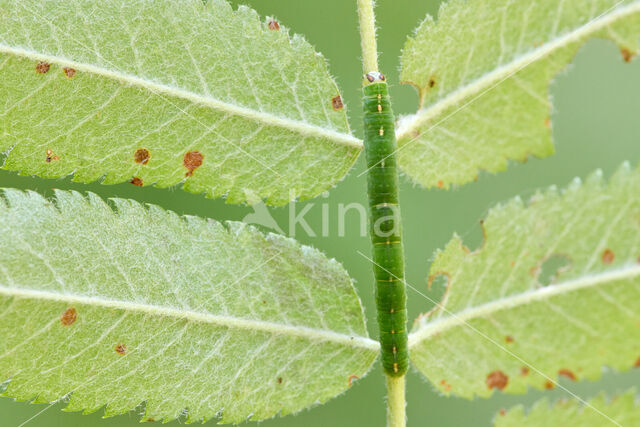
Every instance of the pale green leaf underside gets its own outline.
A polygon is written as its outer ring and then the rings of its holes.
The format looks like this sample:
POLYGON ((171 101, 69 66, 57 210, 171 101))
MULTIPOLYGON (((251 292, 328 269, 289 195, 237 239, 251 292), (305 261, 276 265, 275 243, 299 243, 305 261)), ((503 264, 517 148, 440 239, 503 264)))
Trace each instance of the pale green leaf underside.
POLYGON ((552 404, 546 399, 537 402, 530 411, 526 411, 521 405, 509 410, 503 414, 497 415, 494 423, 495 427, 537 427, 541 426, 550 427, 601 427, 607 425, 634 426, 640 425, 640 407, 635 389, 631 389, 623 394, 608 399, 602 394, 588 401, 588 406, 576 399, 566 400, 561 400, 552 404))
POLYGON ((605 365, 617 370, 628 370, 640 357, 640 204, 640 168, 631 172, 625 163, 606 185, 598 172, 582 184, 578 179, 561 193, 554 188, 535 195, 527 206, 518 198, 491 210, 484 224, 485 239, 482 247, 470 253, 457 236, 435 258, 430 271, 430 276, 448 275, 448 289, 439 308, 417 319, 409 339, 412 361, 441 391, 466 397, 490 395, 495 388, 511 393, 524 393, 527 387, 548 388, 559 375, 577 379, 598 379, 605 365), (549 286, 543 286, 548 276, 554 276, 549 286), (556 264, 554 269, 546 260, 556 264))
POLYGON ((211 418, 222 412, 223 422, 239 422, 249 417, 259 419, 292 412, 337 395, 349 387, 352 375, 364 376, 378 353, 378 344, 367 337, 362 309, 349 276, 338 263, 315 250, 278 235, 265 235, 241 223, 220 223, 193 217, 181 217, 152 205, 146 208, 132 200, 112 199, 116 212, 96 196, 59 191, 51 203, 35 193, 5 190, 0 208, 0 382, 11 379, 5 394, 21 400, 37 397, 37 402, 48 402, 72 392, 68 409, 94 411, 105 405, 108 416, 126 411, 146 400, 145 418, 170 420, 186 412, 189 421, 211 418), (60 318, 72 306, 78 319, 66 327, 60 318), (126 347, 126 355, 117 353, 120 343, 126 347))
POLYGON ((547 89, 551 81, 570 62, 581 45, 589 38, 599 37, 613 40, 620 46, 627 61, 637 51, 640 34, 640 0, 451 0, 440 9, 436 23, 429 15, 405 45, 402 58, 401 79, 416 86, 420 96, 420 109, 416 114, 402 118, 398 131, 399 161, 404 172, 413 180, 426 187, 446 187, 476 180, 480 169, 495 173, 506 169, 508 159, 525 161, 529 155, 544 157, 554 153, 550 124, 551 104, 547 89))
POLYGON ((185 190, 213 197, 226 196, 228 203, 253 202, 263 199, 274 205, 282 205, 296 197, 307 199, 327 190, 347 173, 361 150, 361 143, 350 135, 345 109, 334 109, 332 99, 340 94, 327 69, 325 61, 300 35, 290 38, 287 29, 271 29, 248 7, 240 7, 235 11, 223 0, 132 1, 124 0, 0 0, 0 121, 2 125, 0 152, 10 150, 3 168, 51 178, 73 174, 76 181, 89 182, 104 178, 104 183, 119 183, 138 177, 143 184, 165 187, 183 183, 185 190), (201 166, 190 176, 183 162, 186 153, 194 151, 205 155, 201 166), (147 164, 135 163, 135 152, 142 147, 151 153, 147 164), (52 64, 46 73, 35 71, 40 61, 52 64), (64 68, 76 70, 70 78, 64 68))

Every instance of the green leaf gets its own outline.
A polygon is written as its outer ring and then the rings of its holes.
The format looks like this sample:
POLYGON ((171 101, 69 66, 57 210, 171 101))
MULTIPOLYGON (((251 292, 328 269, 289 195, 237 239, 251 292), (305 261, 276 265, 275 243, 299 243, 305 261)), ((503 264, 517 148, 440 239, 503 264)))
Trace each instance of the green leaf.
POLYGON ((506 169, 508 159, 525 161, 529 155, 544 157, 551 155, 554 150, 551 138, 551 101, 548 94, 548 87, 553 78, 569 64, 580 47, 588 39, 598 37, 614 40, 620 47, 624 58, 629 61, 638 48, 640 33, 640 0, 595 0, 587 2, 583 0, 544 0, 524 1, 502 0, 451 0, 440 9, 437 22, 428 16, 405 45, 402 57, 401 79, 419 89, 420 106, 416 114, 402 118, 398 129, 399 161, 402 168, 412 180, 428 188, 464 184, 476 179, 481 169, 494 173, 506 169))
POLYGON ((631 389, 623 394, 616 396, 609 400, 602 393, 588 402, 580 402, 576 399, 556 401, 551 407, 548 400, 544 399, 537 402, 530 412, 526 414, 522 406, 518 406, 496 416, 494 425, 498 427, 525 427, 529 426, 564 427, 568 426, 595 427, 612 424, 623 426, 640 425, 640 407, 636 401, 637 399, 635 389, 631 389))
POLYGON ((316 250, 279 235, 263 235, 254 228, 235 222, 220 223, 189 216, 181 217, 152 205, 146 208, 132 200, 112 199, 116 212, 92 193, 86 198, 74 192, 57 191, 54 203, 34 193, 4 190, 5 204, 0 197, 0 382, 10 378, 5 394, 23 400, 35 397, 37 402, 50 402, 72 392, 67 410, 95 411, 106 404, 106 415, 120 414, 146 401, 145 418, 171 420, 186 413, 188 422, 211 418, 222 413, 222 422, 239 422, 249 417, 255 420, 287 414, 326 400, 346 390, 356 376, 362 377, 378 354, 378 344, 367 337, 362 308, 351 281, 340 264, 316 250))
POLYGON ((325 60, 299 35, 291 37, 283 26, 269 19, 262 23, 254 10, 241 6, 235 12, 225 0, 180 0, 176 2, 149 0, 0 0, 0 113, 3 122, 0 152, 10 150, 3 168, 26 174, 54 178, 73 174, 74 181, 89 182, 101 179, 108 185, 138 178, 134 183, 164 187, 184 183, 184 190, 213 197, 226 196, 228 203, 256 202, 264 198, 271 205, 282 205, 295 198, 308 199, 328 189, 347 173, 361 150, 361 142, 350 135, 345 110, 338 101, 338 88, 328 73, 325 60))
POLYGON ((435 258, 430 271, 430 283, 440 275, 448 278, 447 290, 439 307, 417 319, 409 339, 412 363, 442 391, 470 398, 475 395, 488 397, 495 388, 510 393, 525 393, 528 386, 539 389, 555 387, 554 380, 560 376, 575 380, 599 378, 604 365, 617 370, 628 370, 640 357, 640 250, 640 168, 632 172, 625 164, 612 178, 608 185, 602 183, 601 173, 595 173, 582 185, 578 179, 561 193, 554 188, 535 195, 527 206, 518 198, 491 210, 484 224, 485 241, 479 249, 470 253, 457 236, 435 258))

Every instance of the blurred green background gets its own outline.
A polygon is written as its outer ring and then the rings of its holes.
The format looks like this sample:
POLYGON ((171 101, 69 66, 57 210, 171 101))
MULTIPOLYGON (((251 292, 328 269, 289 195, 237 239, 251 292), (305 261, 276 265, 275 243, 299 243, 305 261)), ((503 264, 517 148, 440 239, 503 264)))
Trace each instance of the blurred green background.
MULTIPOLYGON (((454 232, 461 234, 469 246, 476 247, 481 241, 479 222, 490 206, 519 194, 526 199, 538 188, 555 184, 563 187, 575 176, 583 177, 600 167, 608 177, 626 159, 635 167, 640 160, 640 60, 625 64, 615 44, 595 39, 581 49, 573 64, 552 83, 551 93, 554 103, 552 119, 557 154, 549 159, 531 159, 525 164, 511 163, 507 172, 496 175, 482 174, 477 182, 449 191, 426 191, 403 180, 401 197, 407 259, 407 281, 436 301, 440 296, 438 290, 426 291, 426 276, 433 251, 446 243, 454 232)), ((303 34, 328 59, 331 71, 337 80, 347 105, 354 133, 361 137, 360 89, 361 71, 355 0, 244 0, 233 4, 249 4, 261 14, 275 17, 294 32, 303 34)), ((370 253, 368 239, 360 236, 357 214, 352 213, 348 216, 346 237, 337 237, 337 207, 339 203, 366 202, 366 178, 356 176, 364 169, 362 156, 353 171, 328 196, 295 205, 297 213, 307 204, 313 204, 306 219, 313 229, 321 230, 322 203, 329 206, 330 236, 310 237, 299 227, 295 237, 306 244, 313 245, 343 263, 354 279, 366 310, 370 335, 377 336, 373 296, 371 264, 356 252, 370 253)), ((490 399, 473 401, 440 396, 416 371, 408 375, 408 426, 488 426, 497 410, 521 403, 529 404, 544 396, 554 399, 568 396, 563 390, 533 391, 523 396, 496 394, 490 399)), ((91 190, 104 198, 118 196, 156 204, 179 213, 224 219, 241 220, 252 208, 226 205, 223 200, 211 200, 176 189, 137 188, 129 184, 110 186, 76 184, 69 179, 45 180, 0 171, 0 186, 34 190, 50 196, 52 188, 91 190)), ((372 372, 355 384, 349 392, 329 402, 296 415, 262 422, 262 426, 383 426, 385 418, 385 389, 380 366, 377 362, 372 372)), ((379 0, 377 7, 382 70, 389 76, 396 114, 415 112, 417 97, 414 88, 398 85, 399 54, 405 40, 427 13, 436 15, 440 0, 379 0)), ((103 420, 101 412, 88 415, 60 412, 64 405, 35 405, 0 397, 0 426, 18 426, 33 417, 26 426, 136 426, 138 418, 135 412, 103 420)), ((640 384, 640 370, 618 374, 604 368, 602 380, 597 383, 560 381, 567 389, 583 397, 593 396, 600 390, 614 392, 640 384)), ((409 289, 410 320, 434 304, 409 289)), ((287 231, 289 207, 270 210, 283 230, 287 231)))

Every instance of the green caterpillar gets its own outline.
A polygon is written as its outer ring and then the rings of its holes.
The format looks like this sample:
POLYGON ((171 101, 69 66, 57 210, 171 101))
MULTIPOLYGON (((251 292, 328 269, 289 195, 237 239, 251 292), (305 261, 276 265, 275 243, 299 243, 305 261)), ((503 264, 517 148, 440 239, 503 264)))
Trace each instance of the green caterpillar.
POLYGON ((370 215, 370 233, 373 245, 374 273, 376 284, 376 298, 383 368, 389 376, 403 376, 408 368, 407 315, 404 276, 404 263, 398 192, 398 176, 395 151, 397 146, 394 125, 394 117, 390 102, 387 83, 384 75, 377 72, 371 72, 365 75, 364 86, 364 144, 368 168, 368 188, 370 215))

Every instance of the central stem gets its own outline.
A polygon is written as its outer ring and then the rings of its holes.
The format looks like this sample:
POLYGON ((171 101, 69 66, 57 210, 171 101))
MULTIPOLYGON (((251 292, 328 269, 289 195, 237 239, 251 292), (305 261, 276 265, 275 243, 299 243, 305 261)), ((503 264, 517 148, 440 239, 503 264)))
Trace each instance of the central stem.
POLYGON ((379 327, 382 364, 387 378, 388 426, 393 427, 405 427, 405 375, 408 369, 407 317, 404 277, 404 261, 398 191, 398 174, 396 162, 397 145, 394 124, 395 120, 391 105, 386 77, 378 71, 377 50, 375 34, 375 18, 372 0, 358 0, 363 63, 365 75, 363 91, 364 127, 364 145, 367 162, 367 174, 370 215, 370 230, 376 287, 377 318, 379 327))

